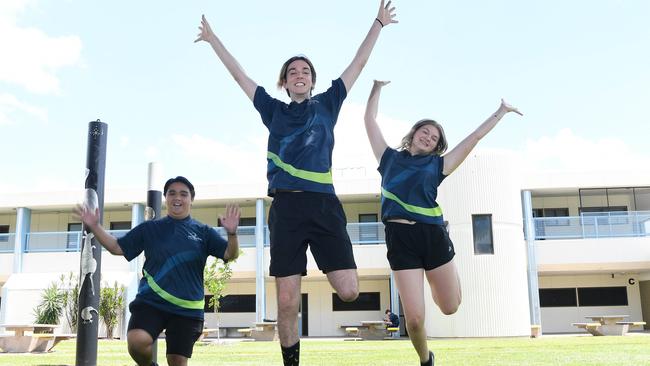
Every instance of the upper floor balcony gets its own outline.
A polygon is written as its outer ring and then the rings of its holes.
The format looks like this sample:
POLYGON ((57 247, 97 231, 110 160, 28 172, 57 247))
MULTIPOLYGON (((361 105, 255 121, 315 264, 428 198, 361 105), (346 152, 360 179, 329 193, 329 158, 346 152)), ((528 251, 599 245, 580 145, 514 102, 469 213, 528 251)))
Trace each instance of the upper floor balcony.
POLYGON ((601 238, 641 237, 650 235, 650 211, 623 211, 621 212, 584 213, 580 216, 554 217, 539 217, 533 219, 535 228, 535 240, 589 239, 601 238))
MULTIPOLYGON (((72 231, 68 232, 31 232, 27 234, 25 253, 46 252, 76 252, 80 250, 83 237, 82 232, 78 231, 72 231)), ((384 226, 382 222, 372 222, 370 223, 351 223, 347 225, 347 230, 353 245, 381 244, 385 243, 384 226)), ((237 231, 240 245, 242 248, 251 247, 255 247, 256 243, 255 230, 255 226, 240 226, 237 231)), ((15 235, 13 232, 8 234, 0 234, 0 253, 14 252, 15 235)), ((270 246, 268 226, 264 226, 264 246, 270 246)), ((111 230, 108 232, 118 238, 126 234, 127 230, 111 230)), ((222 236, 226 236, 224 229, 220 227, 215 228, 222 236)))

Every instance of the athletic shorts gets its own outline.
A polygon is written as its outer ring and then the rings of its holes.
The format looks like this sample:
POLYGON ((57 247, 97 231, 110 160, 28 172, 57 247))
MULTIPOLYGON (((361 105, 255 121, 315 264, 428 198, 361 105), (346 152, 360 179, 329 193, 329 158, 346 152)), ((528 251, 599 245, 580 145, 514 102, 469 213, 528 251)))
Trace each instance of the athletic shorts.
POLYGON ((141 329, 149 333, 155 341, 163 330, 165 330, 166 340, 166 354, 177 354, 190 358, 192 354, 194 344, 198 339, 202 332, 203 328, 203 320, 195 318, 190 318, 173 314, 159 309, 141 301, 136 300, 130 303, 129 308, 131 315, 127 330, 136 329, 141 329))
POLYGON ((319 269, 324 273, 345 269, 356 269, 351 242, 346 228, 347 222, 342 206, 336 195, 324 193, 308 192, 277 192, 274 197, 269 214, 270 246, 270 276, 283 277, 297 274, 306 275, 307 259, 306 251, 308 244, 319 269))
POLYGON ((454 247, 445 228, 440 225, 425 224, 421 223, 409 224, 390 222, 385 222, 385 233, 387 248, 387 257, 392 270, 400 270, 422 268, 427 271, 441 266, 451 261, 455 254, 454 247))

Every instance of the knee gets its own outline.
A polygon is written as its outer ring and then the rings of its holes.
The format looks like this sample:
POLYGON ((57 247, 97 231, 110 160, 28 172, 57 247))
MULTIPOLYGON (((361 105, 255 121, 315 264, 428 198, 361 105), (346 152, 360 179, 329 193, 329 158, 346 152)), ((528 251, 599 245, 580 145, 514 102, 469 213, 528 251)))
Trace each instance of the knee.
POLYGON ((348 289, 343 289, 337 292, 337 294, 342 301, 346 302, 350 302, 354 301, 358 298, 359 292, 357 288, 350 288, 348 289))
POLYGON ((424 314, 418 314, 416 315, 406 315, 405 317, 407 329, 411 332, 417 332, 422 329, 424 328, 424 314))
POLYGON ((456 303, 452 304, 448 304, 440 308, 441 312, 445 315, 451 315, 457 312, 458 309, 460 304, 459 303, 456 303))

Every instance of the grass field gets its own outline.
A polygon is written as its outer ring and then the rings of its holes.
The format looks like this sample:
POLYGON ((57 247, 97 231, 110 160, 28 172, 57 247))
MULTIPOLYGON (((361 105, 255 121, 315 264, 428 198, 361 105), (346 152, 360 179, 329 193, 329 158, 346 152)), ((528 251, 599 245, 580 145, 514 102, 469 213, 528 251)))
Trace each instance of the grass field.
MULTIPOLYGON (((545 366, 550 365, 555 366, 572 365, 576 366, 597 365, 607 366, 650 365, 650 336, 635 334, 623 337, 565 336, 545 336, 537 339, 519 338, 444 339, 430 340, 429 345, 436 354, 436 366, 519 366, 526 365, 545 366)), ((341 340, 306 340, 301 341, 301 365, 344 365, 397 366, 420 365, 408 340, 345 342, 341 340)), ((198 342, 194 349, 194 354, 189 364, 193 366, 232 365, 282 365, 278 342, 235 342, 222 344, 198 342)), ((44 366, 75 365, 75 340, 61 342, 52 352, 45 354, 14 354, 0 353, 0 365, 23 366, 44 366)), ((134 365, 127 353, 125 342, 100 340, 98 362, 100 366, 134 365)), ((166 366, 164 340, 159 345, 159 363, 166 366)))

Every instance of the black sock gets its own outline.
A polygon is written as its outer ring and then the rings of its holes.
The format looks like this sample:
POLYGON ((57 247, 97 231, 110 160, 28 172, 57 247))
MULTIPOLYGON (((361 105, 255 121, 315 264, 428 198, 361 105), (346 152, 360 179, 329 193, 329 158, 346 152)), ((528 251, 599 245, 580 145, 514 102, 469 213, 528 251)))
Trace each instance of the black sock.
POLYGON ((427 362, 421 363, 421 366, 434 366, 434 356, 433 352, 430 351, 429 354, 429 358, 427 362))
POLYGON ((284 366, 298 366, 299 364, 300 343, 299 341, 291 347, 285 347, 281 346, 282 354, 283 358, 284 366))

